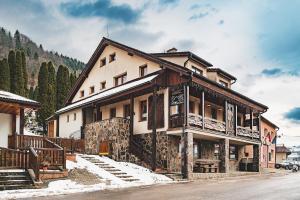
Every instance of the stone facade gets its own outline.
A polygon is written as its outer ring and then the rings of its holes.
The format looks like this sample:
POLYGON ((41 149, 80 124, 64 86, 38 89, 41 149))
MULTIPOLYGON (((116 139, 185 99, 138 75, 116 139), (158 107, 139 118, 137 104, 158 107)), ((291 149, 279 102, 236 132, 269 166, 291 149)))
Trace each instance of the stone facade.
POLYGON ((100 143, 105 141, 109 142, 110 146, 110 153, 113 159, 120 161, 129 161, 129 125, 130 123, 128 119, 120 118, 112 118, 114 119, 105 120, 93 123, 86 125, 84 132, 85 134, 85 149, 86 153, 91 154, 99 154, 99 149, 100 143))
POLYGON ((221 162, 220 165, 220 172, 224 173, 228 173, 229 171, 229 139, 225 138, 227 139, 221 139, 220 142, 220 156, 219 154, 221 162))
POLYGON ((260 145, 253 145, 253 171, 255 172, 259 172, 260 170, 260 148, 261 150, 260 145))

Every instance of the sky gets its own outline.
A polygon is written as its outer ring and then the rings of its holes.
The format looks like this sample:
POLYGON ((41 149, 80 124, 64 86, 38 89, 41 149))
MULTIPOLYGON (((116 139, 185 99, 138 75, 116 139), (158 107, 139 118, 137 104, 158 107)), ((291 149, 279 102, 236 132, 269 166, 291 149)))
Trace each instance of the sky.
POLYGON ((263 115, 280 127, 278 143, 284 143, 289 146, 300 145, 300 55, 300 14, 299 9, 300 1, 294 0, 287 1, 283 0, 274 1, 270 0, 230 0, 224 1, 218 0, 85 0, 0 0, 0 25, 13 32, 17 29, 22 33, 29 36, 34 41, 43 45, 44 49, 57 51, 66 55, 77 58, 84 62, 88 61, 102 37, 107 37, 120 42, 147 52, 162 52, 175 46, 180 51, 190 50, 217 67, 221 68, 237 77, 238 81, 233 85, 233 89, 268 106, 269 110, 263 115))

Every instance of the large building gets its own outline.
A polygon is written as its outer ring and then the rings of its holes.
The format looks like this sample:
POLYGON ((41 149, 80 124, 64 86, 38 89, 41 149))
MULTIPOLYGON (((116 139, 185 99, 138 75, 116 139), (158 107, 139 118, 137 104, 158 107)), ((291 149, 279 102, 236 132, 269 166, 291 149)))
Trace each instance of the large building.
POLYGON ((231 85, 236 81, 235 77, 220 69, 191 52, 179 52, 174 48, 164 53, 146 53, 111 40, 103 38, 67 97, 65 107, 57 111, 54 117, 49 120, 49 135, 56 137, 64 137, 85 138, 86 153, 99 154, 108 154, 117 160, 141 160, 145 164, 155 169, 160 169, 172 172, 181 172, 186 178, 193 172, 222 172, 239 171, 242 160, 247 157, 244 146, 251 145, 253 152, 251 171, 258 171, 260 163, 261 137, 260 131, 260 115, 269 109, 264 105, 253 100, 231 89, 231 85))

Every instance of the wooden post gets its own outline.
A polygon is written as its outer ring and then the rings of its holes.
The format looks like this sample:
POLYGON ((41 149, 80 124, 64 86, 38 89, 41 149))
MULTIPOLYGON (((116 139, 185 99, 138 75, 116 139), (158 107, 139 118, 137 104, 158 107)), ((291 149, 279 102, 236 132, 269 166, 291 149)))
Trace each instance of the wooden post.
POLYGON ((96 106, 96 121, 100 121, 101 120, 100 117, 100 106, 98 103, 96 106))
POLYGON ((131 149, 133 139, 134 125, 134 97, 133 94, 130 98, 130 128, 129 143, 129 148, 131 149))
POLYGON ((228 108, 228 104, 227 100, 225 100, 224 109, 225 113, 224 111, 225 125, 225 134, 228 134, 228 119, 227 121, 228 115, 228 111, 227 106, 228 108))
POLYGON ((59 118, 60 120, 59 115, 57 115, 56 120, 56 137, 59 137, 59 118))
POLYGON ((17 142, 18 138, 16 134, 16 114, 13 114, 12 117, 12 132, 14 143, 13 141, 14 145, 14 148, 17 149, 18 140, 17 142))
POLYGON ((201 100, 202 108, 202 114, 201 112, 202 116, 202 129, 206 128, 205 127, 205 94, 203 90, 202 92, 202 96, 201 94, 202 98, 202 102, 201 100))
POLYGON ((237 137, 237 125, 238 127, 237 121, 238 111, 237 110, 238 108, 236 104, 235 106, 235 134, 237 137))
POLYGON ((155 171, 156 169, 156 134, 156 124, 157 126, 156 119, 157 102, 157 89, 155 85, 153 92, 152 110, 152 170, 155 171))
POLYGON ((63 169, 66 169, 66 147, 64 147, 63 150, 63 169))
POLYGON ((251 134, 253 140, 253 112, 251 109, 250 116, 250 122, 251 134))
POLYGON ((20 130, 20 135, 23 135, 24 133, 24 108, 20 108, 20 122, 19 126, 20 130))

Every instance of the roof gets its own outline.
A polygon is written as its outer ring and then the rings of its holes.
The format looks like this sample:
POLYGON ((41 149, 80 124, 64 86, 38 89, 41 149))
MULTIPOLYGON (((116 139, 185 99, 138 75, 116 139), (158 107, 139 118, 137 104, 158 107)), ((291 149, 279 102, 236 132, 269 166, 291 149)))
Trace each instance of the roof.
POLYGON ((237 80, 236 77, 235 77, 232 75, 219 68, 210 68, 206 70, 209 72, 215 72, 222 75, 231 80, 237 80))
POLYGON ((276 153, 285 153, 290 154, 291 152, 288 148, 283 145, 281 146, 276 146, 276 153))
POLYGON ((150 54, 158 57, 178 57, 182 56, 189 57, 189 59, 194 60, 195 60, 195 61, 200 63, 206 67, 212 67, 213 65, 207 61, 193 53, 189 51, 184 51, 180 52, 172 52, 156 53, 152 53, 150 54))
POLYGON ((275 129, 279 129, 279 127, 269 120, 263 116, 261 116, 261 120, 274 127, 275 129))
POLYGON ((109 39, 104 37, 103 37, 90 59, 81 73, 67 97, 66 100, 66 104, 69 103, 74 96, 85 79, 87 78, 88 74, 91 70, 95 64, 106 46, 111 45, 113 46, 121 49, 128 52, 130 54, 140 56, 145 58, 153 62, 157 63, 162 67, 170 68, 174 70, 184 74, 188 74, 188 71, 183 67, 155 56, 144 52, 134 48, 128 46, 109 39))
POLYGON ((22 105, 30 107, 38 107, 41 105, 36 101, 32 100, 21 96, 16 94, 11 93, 6 91, 0 90, 0 102, 15 103, 21 104, 22 105))
POLYGON ((72 110, 85 105, 98 101, 102 99, 110 97, 116 94, 124 92, 130 89, 132 89, 150 82, 158 76, 158 74, 155 74, 144 78, 129 82, 124 84, 107 90, 96 94, 92 96, 88 97, 84 99, 71 104, 57 111, 56 114, 60 114, 70 110, 72 110))

